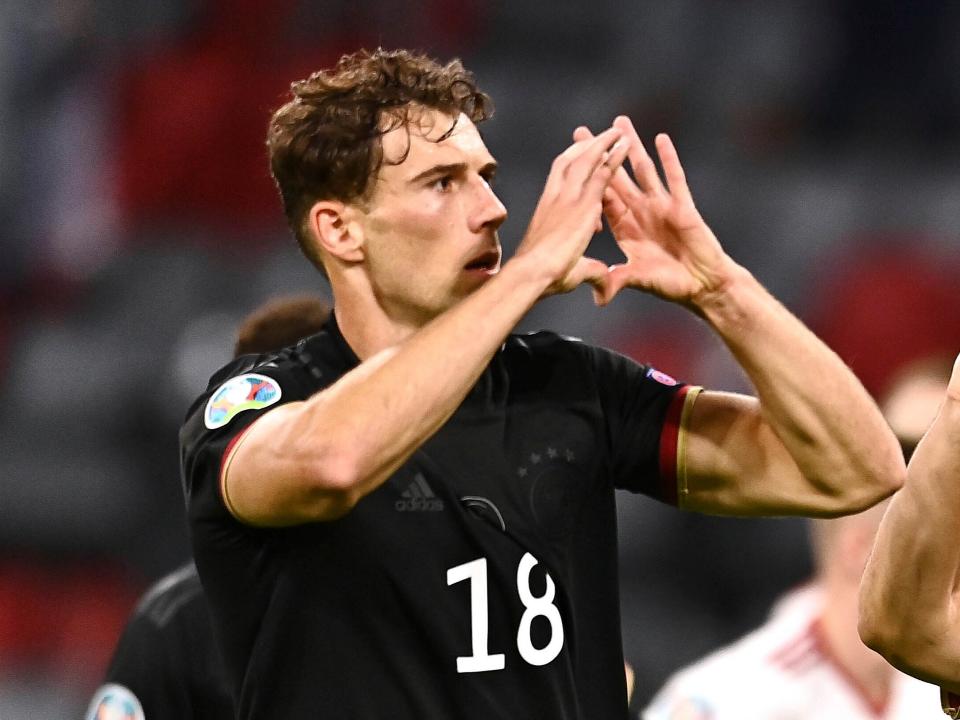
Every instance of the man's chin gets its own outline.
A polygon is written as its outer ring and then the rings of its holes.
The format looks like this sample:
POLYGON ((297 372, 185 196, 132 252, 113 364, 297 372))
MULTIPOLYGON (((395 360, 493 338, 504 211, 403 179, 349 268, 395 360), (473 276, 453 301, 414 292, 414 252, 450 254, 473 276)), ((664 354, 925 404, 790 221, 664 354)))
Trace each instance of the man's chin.
POLYGON ((469 271, 464 271, 455 284, 450 289, 448 296, 449 300, 446 304, 444 311, 454 306, 464 299, 470 296, 495 276, 496 273, 469 271))

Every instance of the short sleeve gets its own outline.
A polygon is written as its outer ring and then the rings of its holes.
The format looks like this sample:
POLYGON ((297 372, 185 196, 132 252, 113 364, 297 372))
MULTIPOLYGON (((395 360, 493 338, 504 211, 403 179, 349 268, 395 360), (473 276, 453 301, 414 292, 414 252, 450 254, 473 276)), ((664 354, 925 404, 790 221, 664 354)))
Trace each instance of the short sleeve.
POLYGON ((697 390, 648 365, 640 364, 621 354, 600 348, 589 347, 609 444, 611 468, 615 487, 641 493, 671 504, 676 504, 678 459, 681 455, 682 426, 688 393, 697 390))
POLYGON ((213 377, 207 391, 195 401, 180 432, 181 471, 188 516, 195 519, 222 518, 225 514, 232 518, 221 494, 220 481, 222 469, 232 450, 252 424, 264 414, 285 403, 307 399, 312 393, 313 387, 306 369, 292 360, 272 361, 255 365, 249 358, 240 358, 213 377))

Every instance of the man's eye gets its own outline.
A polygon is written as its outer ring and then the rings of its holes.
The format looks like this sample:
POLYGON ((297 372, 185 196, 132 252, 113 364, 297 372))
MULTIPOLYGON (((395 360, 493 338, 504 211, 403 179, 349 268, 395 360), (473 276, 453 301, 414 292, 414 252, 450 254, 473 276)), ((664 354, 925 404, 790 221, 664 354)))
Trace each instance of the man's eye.
POLYGON ((450 176, 444 176, 432 181, 431 188, 439 192, 447 192, 452 188, 453 182, 453 178, 450 176))
POLYGON ((482 179, 486 182, 488 186, 493 187, 496 181, 496 175, 494 172, 492 172, 481 174, 482 179))

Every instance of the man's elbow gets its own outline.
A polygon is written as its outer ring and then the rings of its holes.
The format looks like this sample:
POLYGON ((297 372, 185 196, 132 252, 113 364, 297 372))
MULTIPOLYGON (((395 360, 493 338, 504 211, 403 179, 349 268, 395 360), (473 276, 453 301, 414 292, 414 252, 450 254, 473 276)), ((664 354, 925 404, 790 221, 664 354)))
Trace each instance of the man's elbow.
POLYGON ((878 499, 884 499, 892 495, 901 489, 905 485, 907 478, 907 470, 906 465, 900 452, 898 452, 895 460, 891 462, 885 472, 880 476, 880 483, 883 487, 878 499))
POLYGON ((858 513, 870 508, 891 496, 902 488, 906 479, 906 469, 902 461, 898 463, 891 463, 888 467, 866 469, 856 473, 851 473, 839 486, 834 485, 835 491, 831 493, 833 502, 830 514, 836 516, 858 513))
POLYGON ((872 462, 863 466, 862 471, 867 479, 867 484, 874 488, 875 496, 875 503, 892 495, 903 487, 907 479, 907 469, 902 450, 898 443, 877 451, 872 462))
POLYGON ((907 471, 902 452, 898 445, 883 452, 878 452, 871 462, 859 469, 862 485, 872 501, 867 503, 864 507, 869 507, 892 495, 903 487, 907 478, 907 471))
POLYGON ((861 610, 858 620, 857 630, 861 640, 865 646, 881 655, 889 660, 889 656, 897 654, 895 648, 902 645, 903 630, 900 624, 892 619, 876 613, 868 613, 861 610))
POLYGON ((918 657, 920 651, 905 622, 892 617, 878 614, 865 614, 861 612, 858 622, 858 633, 865 646, 882 656, 893 666, 907 673, 914 674, 919 666, 918 657))
POLYGON ((944 634, 940 632, 934 632, 909 622, 905 618, 899 621, 895 618, 865 615, 861 614, 858 624, 858 632, 864 645, 881 655, 889 664, 901 671, 924 681, 939 684, 957 680, 949 676, 958 659, 950 656, 952 651, 944 634))

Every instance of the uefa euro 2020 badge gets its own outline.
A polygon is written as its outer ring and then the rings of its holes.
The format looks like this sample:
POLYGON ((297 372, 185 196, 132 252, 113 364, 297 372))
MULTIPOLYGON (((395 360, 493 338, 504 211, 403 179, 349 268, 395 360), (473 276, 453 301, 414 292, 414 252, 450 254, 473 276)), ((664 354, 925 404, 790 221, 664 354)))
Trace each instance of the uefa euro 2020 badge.
POLYGON ((204 423, 208 429, 213 430, 227 425, 237 414, 246 410, 266 408, 281 399, 281 388, 275 380, 264 375, 253 373, 249 373, 229 379, 213 393, 207 403, 204 414, 204 423))
POLYGON ((144 712, 138 699, 130 690, 122 685, 110 683, 102 686, 94 695, 86 715, 86 720, 145 720, 144 712))

